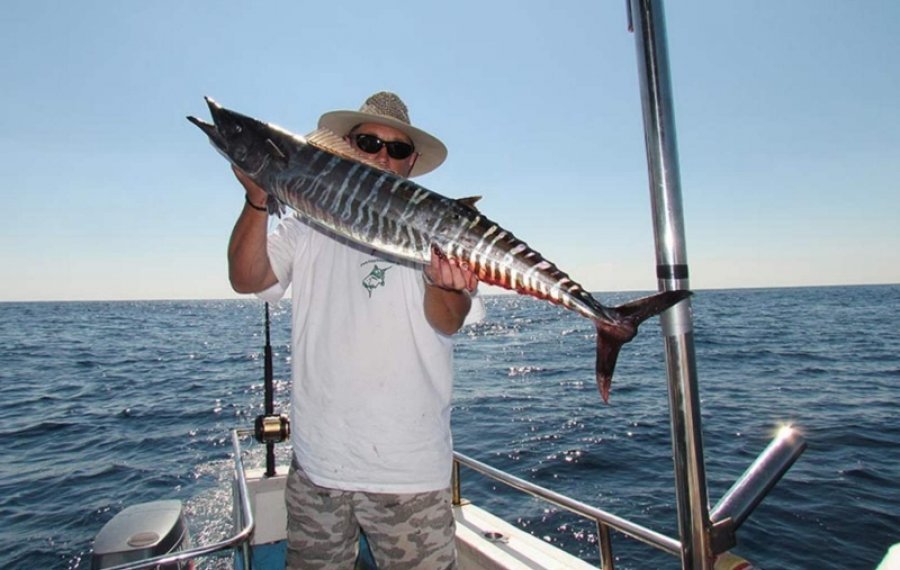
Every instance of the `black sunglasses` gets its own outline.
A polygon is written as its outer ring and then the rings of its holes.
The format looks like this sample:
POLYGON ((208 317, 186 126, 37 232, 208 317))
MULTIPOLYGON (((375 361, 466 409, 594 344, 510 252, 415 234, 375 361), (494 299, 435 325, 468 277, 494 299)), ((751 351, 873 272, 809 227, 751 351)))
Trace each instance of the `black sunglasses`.
POLYGON ((407 158, 414 152, 414 148, 411 144, 401 141, 385 141, 374 135, 361 133, 352 136, 357 146, 360 150, 369 154, 377 154, 383 147, 387 147, 387 152, 390 157, 397 160, 402 160, 407 158))

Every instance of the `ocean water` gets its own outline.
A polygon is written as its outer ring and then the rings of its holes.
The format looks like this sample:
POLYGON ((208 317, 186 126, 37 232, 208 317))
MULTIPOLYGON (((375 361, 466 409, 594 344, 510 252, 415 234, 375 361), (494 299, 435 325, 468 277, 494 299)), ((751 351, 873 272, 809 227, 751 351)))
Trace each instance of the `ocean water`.
MULTIPOLYGON (((230 530, 228 475, 231 450, 229 428, 249 425, 262 410, 263 303, 250 301, 0 303, 0 569, 89 569, 92 536, 123 507, 145 501, 175 497, 186 502, 195 543, 219 539, 230 530)), ((790 422, 802 428, 809 449, 739 530, 736 552, 766 569, 870 569, 900 535, 900 285, 700 291, 692 298, 709 498, 713 505, 764 448, 780 424, 790 422)), ((458 336, 453 421, 456 448, 467 455, 675 537, 676 523, 667 392, 659 326, 652 320, 621 354, 609 406, 602 404, 593 381, 593 330, 589 322, 548 304, 517 296, 487 297, 488 319, 458 336)), ((521 527, 596 564, 598 559, 594 524, 488 481, 463 469, 463 494, 521 527)), ((273 306, 273 334, 278 409, 285 409, 289 371, 288 303, 273 306)), ((678 568, 677 559, 614 533, 617 569, 678 568)), ((618 293, 599 297, 615 304, 635 295, 618 293)), ((220 559, 203 567, 224 567, 220 559)))

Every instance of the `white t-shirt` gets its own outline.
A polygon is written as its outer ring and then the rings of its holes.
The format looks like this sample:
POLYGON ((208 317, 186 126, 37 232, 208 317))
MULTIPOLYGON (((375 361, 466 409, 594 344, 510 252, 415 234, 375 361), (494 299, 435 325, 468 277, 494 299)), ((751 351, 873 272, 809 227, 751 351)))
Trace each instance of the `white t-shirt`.
MULTIPOLYGON (((292 357, 291 440, 296 459, 312 481, 324 487, 372 492, 413 493, 445 488, 450 482, 452 455, 450 416, 453 371, 451 338, 434 330, 424 317, 422 268, 402 265, 378 256, 375 252, 339 242, 292 216, 284 219, 268 240, 269 258, 279 283, 259 296, 269 301, 278 300, 291 285, 293 302, 292 357)), ((483 302, 475 296, 467 323, 483 319, 483 302)))

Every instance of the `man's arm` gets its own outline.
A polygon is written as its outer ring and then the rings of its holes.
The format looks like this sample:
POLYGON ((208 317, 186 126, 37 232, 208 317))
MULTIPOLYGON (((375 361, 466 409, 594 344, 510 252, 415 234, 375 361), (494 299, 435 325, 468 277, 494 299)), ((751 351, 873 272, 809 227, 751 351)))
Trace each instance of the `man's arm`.
POLYGON ((477 287, 478 279, 468 268, 452 262, 436 251, 433 251, 430 265, 425 268, 424 273, 426 280, 424 307, 426 318, 433 328, 446 335, 452 335, 460 329, 471 307, 471 295, 477 287))
MULTIPOLYGON (((228 247, 229 279, 234 290, 239 293, 258 293, 277 283, 277 279, 271 267, 267 252, 268 213, 258 210, 245 203, 244 207, 235 224, 228 247)), ((257 206, 265 206, 268 195, 243 173, 233 168, 236 176, 244 187, 250 202, 257 206)))

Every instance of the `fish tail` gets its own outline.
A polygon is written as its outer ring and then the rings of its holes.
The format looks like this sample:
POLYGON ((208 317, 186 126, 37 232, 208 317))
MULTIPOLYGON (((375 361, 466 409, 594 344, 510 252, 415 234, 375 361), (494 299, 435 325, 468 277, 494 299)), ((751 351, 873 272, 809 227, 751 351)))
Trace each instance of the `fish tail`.
POLYGON ((619 353, 622 345, 632 340, 638 331, 638 326, 647 319, 661 313, 692 294, 692 292, 685 290, 663 292, 639 299, 605 310, 610 319, 595 319, 595 325, 597 329, 596 348, 596 379, 603 401, 608 403, 612 377, 619 353))

